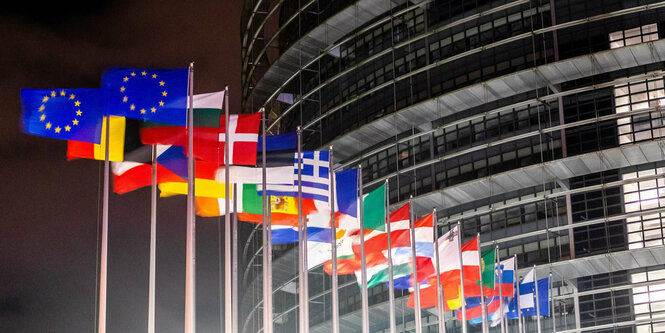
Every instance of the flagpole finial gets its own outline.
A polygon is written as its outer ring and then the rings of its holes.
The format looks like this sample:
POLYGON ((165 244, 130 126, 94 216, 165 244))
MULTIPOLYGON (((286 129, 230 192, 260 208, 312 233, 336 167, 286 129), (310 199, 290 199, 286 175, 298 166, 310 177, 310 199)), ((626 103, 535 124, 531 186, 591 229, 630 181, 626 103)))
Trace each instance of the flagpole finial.
POLYGON ((330 151, 334 150, 333 149, 333 145, 330 145, 329 148, 330 151))
POLYGON ((190 69, 193 69, 194 65, 194 61, 190 61, 189 66, 190 69))
POLYGON ((228 92, 228 88, 229 88, 228 84, 224 84, 224 88, 225 86, 224 90, 227 92, 228 92))
POLYGON ((301 132, 301 126, 297 126, 297 132, 301 132))

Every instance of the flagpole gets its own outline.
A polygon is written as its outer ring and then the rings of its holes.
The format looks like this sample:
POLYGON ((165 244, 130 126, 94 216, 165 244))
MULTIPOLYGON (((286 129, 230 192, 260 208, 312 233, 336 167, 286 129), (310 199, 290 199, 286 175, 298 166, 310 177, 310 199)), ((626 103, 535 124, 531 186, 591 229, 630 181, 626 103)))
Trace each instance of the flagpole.
POLYGON ((156 145, 152 145, 152 173, 151 196, 151 211, 150 248, 149 277, 149 294, 148 317, 148 333, 155 333, 155 291, 156 269, 156 225, 157 203, 157 154, 156 145))
POLYGON ((237 183, 233 183, 233 197, 232 242, 232 302, 233 332, 238 333, 239 302, 238 291, 238 222, 237 195, 238 197, 237 183))
POLYGON ((499 253, 498 244, 495 248, 495 259, 497 263, 499 282, 499 313, 501 322, 500 323, 501 333, 505 333, 506 332, 506 328, 504 324, 503 314, 503 297, 502 290, 503 278, 502 273, 503 275, 503 269, 501 266, 501 261, 499 255, 499 253))
POLYGON ((329 197, 329 204, 331 216, 331 242, 332 280, 331 290, 332 300, 332 333, 339 333, 339 302, 338 287, 337 264, 337 247, 336 232, 335 209, 335 183, 333 167, 333 148, 331 144, 329 148, 329 186, 330 190, 329 197))
POLYGON ((445 310, 443 298, 443 294, 440 277, 439 249, 438 240, 438 221, 436 207, 433 210, 433 228, 434 246, 435 266, 436 278, 437 294, 438 326, 439 328, 438 333, 445 333, 445 310))
POLYGON ((195 187, 195 175, 193 155, 193 122, 194 118, 193 111, 193 69, 194 63, 191 62, 189 68, 188 92, 189 98, 188 119, 187 123, 188 127, 188 183, 187 206, 186 258, 185 314, 185 333, 193 333, 196 331, 195 318, 195 312, 196 308, 195 299, 195 224, 194 209, 195 187))
POLYGON ((106 135, 104 136, 105 142, 104 180, 103 189, 102 225, 100 264, 99 297, 99 312, 98 333, 106 333, 106 306, 107 278, 108 234, 108 222, 109 218, 108 214, 109 198, 109 167, 110 169, 109 155, 110 143, 109 145, 110 131, 110 116, 106 116, 106 135))
POLYGON ((551 302, 551 316, 553 333, 556 333, 556 326, 555 317, 554 304, 555 306, 552 290, 552 274, 550 271, 549 276, 548 286, 549 290, 549 295, 551 302))
POLYGON ((414 297, 415 305, 414 303, 415 313, 415 333, 422 333, 422 314, 420 300, 420 287, 417 271, 417 258, 416 247, 415 222, 416 224, 415 216, 413 212, 413 197, 411 194, 409 201, 409 213, 411 241, 411 247, 413 268, 414 288, 414 297))
POLYGON ((298 199, 298 234, 299 242, 298 244, 300 256, 299 261, 299 298, 300 302, 299 306, 300 332, 308 333, 309 329, 308 304, 307 263, 307 244, 306 227, 304 221, 302 207, 302 156, 301 143, 302 137, 301 127, 297 126, 297 143, 298 149, 297 153, 298 199))
POLYGON ((229 152, 229 148, 228 144, 229 140, 229 91, 228 84, 225 88, 225 103, 224 107, 225 111, 225 131, 224 135, 225 139, 224 143, 225 147, 224 152, 225 182, 225 190, 224 194, 225 198, 225 224, 224 226, 225 252, 224 258, 225 266, 225 333, 233 332, 232 295, 232 290, 231 237, 230 195, 229 152))
POLYGON ((462 332, 465 333, 467 332, 466 305, 464 287, 463 261, 462 252, 462 231, 461 224, 458 220, 458 249, 460 269, 460 285, 461 297, 462 319, 462 332))
POLYGON ((540 310, 539 298, 538 289, 538 281, 536 269, 536 265, 535 264, 533 268, 534 274, 534 285, 536 300, 535 304, 536 310, 537 325, 537 329, 538 333, 541 333, 541 329, 540 310))
POLYGON ((360 231, 361 259, 361 293, 362 333, 369 333, 369 317, 367 281, 366 260, 364 242, 364 222, 363 211, 364 207, 362 173, 362 165, 358 165, 359 202, 358 207, 358 212, 360 231))
POLYGON ((395 303, 394 286, 394 275, 392 257, 391 230, 390 212, 389 209, 390 206, 389 201, 389 183, 387 178, 385 181, 385 200, 386 222, 387 244, 388 249, 387 254, 389 277, 388 294, 389 292, 389 307, 390 329, 390 333, 396 333, 395 303))
POLYGON ((488 319, 486 307, 486 303, 484 297, 484 291, 483 278, 482 274, 483 268, 482 254, 480 242, 480 233, 477 233, 477 238, 476 236, 477 241, 479 266, 480 296, 481 300, 481 310, 482 332, 488 333, 488 327, 487 323, 488 319))
MULTIPOLYGON (((523 328, 521 312, 520 304, 519 300, 520 294, 519 288, 520 282, 515 274, 514 279, 516 283, 516 304, 518 315, 518 329, 519 333, 523 333, 523 328)), ((518 271, 518 266, 517 257, 515 253, 514 257, 515 267, 515 273, 518 271)))
POLYGON ((272 272, 271 268, 272 254, 270 232, 271 228, 270 221, 268 214, 268 205, 266 185, 267 182, 266 177, 266 124, 265 109, 261 107, 262 119, 262 198, 263 228, 262 232, 263 240, 263 246, 262 250, 263 254, 263 333, 272 333, 273 329, 272 320, 272 272))

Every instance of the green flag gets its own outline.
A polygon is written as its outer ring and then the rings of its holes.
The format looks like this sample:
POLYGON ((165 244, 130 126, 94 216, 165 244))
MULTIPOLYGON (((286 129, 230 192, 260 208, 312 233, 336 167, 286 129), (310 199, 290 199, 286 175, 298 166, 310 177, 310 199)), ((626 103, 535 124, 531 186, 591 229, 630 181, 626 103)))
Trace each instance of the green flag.
POLYGON ((385 184, 366 195, 363 201, 363 218, 364 228, 374 230, 385 231, 385 221, 386 217, 385 200, 385 184))
POLYGON ((495 263, 496 251, 497 250, 493 249, 481 256, 481 260, 482 278, 482 283, 483 287, 494 288, 495 280, 494 267, 495 263))

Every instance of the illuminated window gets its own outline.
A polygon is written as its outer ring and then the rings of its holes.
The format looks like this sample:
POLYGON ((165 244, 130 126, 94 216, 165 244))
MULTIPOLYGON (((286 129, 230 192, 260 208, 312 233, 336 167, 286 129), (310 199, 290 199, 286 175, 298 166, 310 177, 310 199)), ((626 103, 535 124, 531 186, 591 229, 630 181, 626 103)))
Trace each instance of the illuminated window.
MULTIPOLYGON (((665 282, 652 285, 632 288, 633 296, 633 301, 635 320, 644 320, 665 319, 665 282)), ((631 277, 633 283, 640 283, 665 279, 665 270, 661 269, 642 273, 632 274, 631 277)), ((636 332, 640 333, 665 332, 665 323, 661 322, 647 325, 636 326, 636 332)))

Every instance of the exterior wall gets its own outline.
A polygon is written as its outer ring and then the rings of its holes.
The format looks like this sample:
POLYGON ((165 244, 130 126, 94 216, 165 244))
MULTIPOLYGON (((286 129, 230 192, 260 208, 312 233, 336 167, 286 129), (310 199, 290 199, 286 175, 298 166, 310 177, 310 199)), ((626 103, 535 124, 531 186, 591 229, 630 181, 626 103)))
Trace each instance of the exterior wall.
MULTIPOLYGON (((365 193, 388 180, 390 202, 397 206, 413 194, 419 215, 436 206, 440 233, 461 222, 466 240, 480 233, 483 246, 499 245, 501 258, 517 255, 519 267, 566 265, 653 247, 659 252, 665 245, 665 114, 665 96, 662 45, 665 28, 665 4, 654 1, 607 0, 427 1, 276 1, 246 0, 243 12, 243 107, 246 111, 267 107, 272 133, 304 128, 304 149, 320 149, 331 144, 342 147, 335 162, 339 168, 362 164, 365 193), (556 177, 556 167, 566 168, 571 177, 556 177), (642 160, 632 150, 656 157, 642 160), (573 68, 582 74, 571 76, 564 69, 573 68), (616 151, 623 152, 623 163, 613 156, 616 151), (524 169, 524 179, 511 176, 524 169), (473 187, 485 189, 480 196, 473 187)), ((657 332, 665 326, 664 265, 646 263, 635 266, 592 267, 580 276, 553 276, 555 320, 543 319, 543 330, 580 330, 592 332, 657 332)), ((297 331, 297 243, 273 247, 275 332, 297 331)), ((244 333, 261 330, 261 232, 245 224, 242 279, 245 296, 241 301, 241 326, 244 333)), ((318 266, 309 272, 310 322, 312 332, 330 332, 330 278, 318 266)), ((340 276, 340 312, 343 331, 359 331, 360 293, 354 276, 340 276)), ((369 290, 371 332, 387 332, 387 288, 382 285, 369 290)), ((413 328, 414 311, 403 306, 409 291, 397 291, 398 307, 397 324, 403 332, 413 328)), ((423 311, 424 332, 436 332, 436 312, 423 311)), ((460 325, 451 318, 446 318, 449 330, 460 325)), ((527 322, 527 331, 535 330, 535 321, 527 322)))

